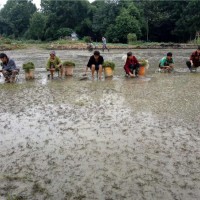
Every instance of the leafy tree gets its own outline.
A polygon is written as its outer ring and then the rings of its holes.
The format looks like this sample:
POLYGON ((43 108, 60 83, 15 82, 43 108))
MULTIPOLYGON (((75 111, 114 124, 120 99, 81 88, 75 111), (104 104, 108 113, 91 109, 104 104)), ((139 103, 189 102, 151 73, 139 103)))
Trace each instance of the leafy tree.
POLYGON ((199 31, 200 23, 200 13, 199 15, 200 6, 199 1, 195 0, 191 1, 186 0, 178 1, 170 1, 156 0, 158 1, 151 0, 147 1, 139 0, 123 1, 125 0, 105 0, 99 1, 97 0, 90 4, 87 0, 74 1, 70 0, 61 1, 57 0, 41 0, 41 12, 36 13, 36 8, 32 1, 33 0, 8 0, 5 5, 0 11, 0 35, 12 35, 15 37, 20 37, 25 34, 31 38, 36 39, 53 40, 68 35, 73 29, 80 37, 89 36, 95 41, 100 40, 102 36, 106 36, 109 42, 127 42, 127 36, 129 33, 136 34, 138 39, 169 42, 170 41, 186 41, 194 38, 196 31, 199 31))
POLYGON ((2 9, 0 13, 0 16, 5 19, 6 19, 9 24, 12 24, 13 32, 14 36, 17 37, 22 36, 27 30, 29 25, 29 21, 32 15, 36 10, 36 6, 33 4, 31 0, 8 0, 4 7, 2 9))
POLYGON ((138 9, 134 4, 135 3, 130 3, 130 4, 127 9, 128 13, 132 16, 135 17, 138 21, 140 18, 140 13, 138 9))
POLYGON ((139 38, 141 35, 141 31, 140 27, 139 22, 134 16, 131 16, 127 9, 123 8, 120 14, 116 19, 115 28, 114 28, 116 32, 117 37, 120 42, 127 42, 127 35, 130 33, 135 33, 139 38))
POLYGON ((59 38, 61 38, 67 36, 71 36, 71 35, 73 32, 73 30, 69 28, 60 28, 57 32, 56 36, 59 38))
POLYGON ((92 28, 92 21, 88 18, 87 18, 83 20, 75 29, 77 33, 78 33, 80 37, 83 37, 85 35, 91 35, 91 36, 93 35, 92 28))
POLYGON ((111 24, 107 29, 106 34, 105 34, 107 38, 108 38, 110 42, 118 43, 122 41, 119 40, 119 36, 117 31, 117 27, 113 24, 111 24))
POLYGON ((110 0, 108 1, 99 1, 95 2, 96 10, 93 17, 92 28, 93 32, 95 32, 98 39, 99 39, 105 34, 106 34, 107 30, 111 24, 115 24, 115 20, 118 15, 120 11, 118 3, 118 1, 110 0))
POLYGON ((50 39, 57 39, 59 35, 57 34, 57 30, 61 29, 62 28, 69 28, 73 30, 77 29, 78 31, 82 29, 80 28, 76 28, 79 27, 81 23, 84 27, 85 23, 84 22, 87 17, 87 13, 89 5, 90 5, 88 1, 86 0, 75 1, 67 0, 63 1, 47 0, 42 0, 41 3, 42 12, 47 16, 47 27, 45 36, 50 39))
POLYGON ((184 7, 188 5, 188 1, 184 0, 182 1, 167 1, 169 2, 161 1, 157 1, 156 3, 153 1, 144 1, 140 2, 139 6, 142 11, 143 9, 143 15, 145 19, 146 23, 146 40, 157 41, 175 41, 179 39, 174 33, 174 30, 176 26, 176 21, 179 19, 184 7))
POLYGON ((197 31, 200 31, 200 14, 199 9, 200 11, 200 6, 199 1, 191 1, 187 3, 187 6, 184 6, 182 10, 183 10, 179 19, 177 20, 176 25, 174 32, 174 34, 175 34, 180 37, 182 41, 186 41, 190 39, 194 39, 195 35, 197 31))
POLYGON ((37 12, 35 12, 32 17, 30 21, 30 25, 29 32, 30 36, 34 39, 38 39, 36 40, 42 39, 44 35, 44 31, 46 24, 46 20, 45 16, 41 13, 37 12))
POLYGON ((13 31, 12 32, 13 28, 11 23, 10 23, 5 19, 1 17, 0 18, 0 35, 11 35, 13 31))
POLYGON ((137 35, 134 33, 129 33, 127 36, 128 43, 133 43, 133 42, 137 41, 137 35))

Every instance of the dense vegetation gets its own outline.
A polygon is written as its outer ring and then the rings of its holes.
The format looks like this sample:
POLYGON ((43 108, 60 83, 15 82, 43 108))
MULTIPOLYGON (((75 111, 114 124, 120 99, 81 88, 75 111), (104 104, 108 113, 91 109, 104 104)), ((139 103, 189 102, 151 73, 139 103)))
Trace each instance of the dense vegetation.
POLYGON ((136 40, 163 42, 187 42, 187 41, 195 38, 196 31, 200 31, 200 4, 198 0, 188 1, 189 0, 177 1, 153 1, 131 0, 127 1, 121 0, 109 0, 95 1, 91 3, 87 0, 78 0, 80 1, 68 0, 61 1, 55 0, 41 0, 41 9, 37 11, 36 7, 31 0, 8 0, 4 7, 0 11, 0 35, 3 36, 17 39, 20 38, 38 40, 49 41, 70 36, 72 32, 76 32, 80 38, 86 38, 90 37, 95 41, 100 41, 102 36, 105 36, 109 42, 122 43, 132 42, 136 40))

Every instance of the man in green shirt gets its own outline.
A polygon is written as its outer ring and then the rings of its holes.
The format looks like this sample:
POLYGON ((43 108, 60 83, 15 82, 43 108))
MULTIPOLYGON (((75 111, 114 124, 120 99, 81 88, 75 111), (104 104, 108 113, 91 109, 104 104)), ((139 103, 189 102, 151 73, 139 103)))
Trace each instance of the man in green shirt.
POLYGON ((160 61, 159 64, 159 68, 165 72, 169 72, 169 73, 173 71, 174 67, 174 61, 172 57, 172 53, 170 51, 169 53, 168 51, 167 56, 163 57, 160 61))
POLYGON ((63 74, 63 70, 61 60, 60 60, 58 56, 57 58, 55 51, 51 51, 50 53, 50 57, 47 62, 47 66, 46 67, 47 71, 50 71, 50 74, 48 76, 49 78, 51 74, 51 78, 53 79, 54 73, 56 71, 58 71, 59 77, 61 74, 61 78, 63 74))

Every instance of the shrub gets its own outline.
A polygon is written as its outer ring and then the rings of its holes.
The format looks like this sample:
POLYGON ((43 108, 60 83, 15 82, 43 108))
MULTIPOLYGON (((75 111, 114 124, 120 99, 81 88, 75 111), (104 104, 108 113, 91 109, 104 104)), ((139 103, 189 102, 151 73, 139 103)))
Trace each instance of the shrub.
POLYGON ((87 43, 91 43, 91 37, 89 36, 84 36, 83 41, 87 43))
POLYGON ((71 61, 65 61, 61 64, 65 67, 75 67, 75 63, 71 61))
POLYGON ((62 37, 60 38, 67 36, 71 36, 71 35, 73 32, 73 30, 69 28, 59 28, 61 29, 57 30, 56 35, 57 38, 59 38, 62 37))
POLYGON ((110 61, 105 61, 102 66, 103 68, 110 67, 113 71, 115 67, 115 63, 114 63, 110 61))
POLYGON ((132 43, 137 41, 137 35, 134 33, 129 33, 127 36, 128 43, 132 43))
POLYGON ((25 72, 29 72, 31 69, 35 69, 34 63, 30 62, 26 63, 24 63, 23 66, 23 68, 25 72))

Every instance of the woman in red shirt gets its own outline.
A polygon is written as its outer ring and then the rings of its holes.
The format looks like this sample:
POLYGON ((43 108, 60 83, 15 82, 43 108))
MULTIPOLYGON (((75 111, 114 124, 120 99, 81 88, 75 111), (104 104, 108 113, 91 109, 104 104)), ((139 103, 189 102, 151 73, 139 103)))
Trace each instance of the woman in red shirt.
POLYGON ((186 64, 191 72, 194 70, 198 70, 197 69, 200 65, 200 46, 198 46, 197 50, 191 54, 193 55, 190 56, 190 60, 186 62, 186 64))
POLYGON ((127 57, 126 62, 124 66, 124 71, 125 69, 126 75, 127 75, 131 77, 137 77, 138 75, 139 68, 140 66, 138 61, 135 56, 132 55, 132 52, 128 52, 127 55, 127 57))

